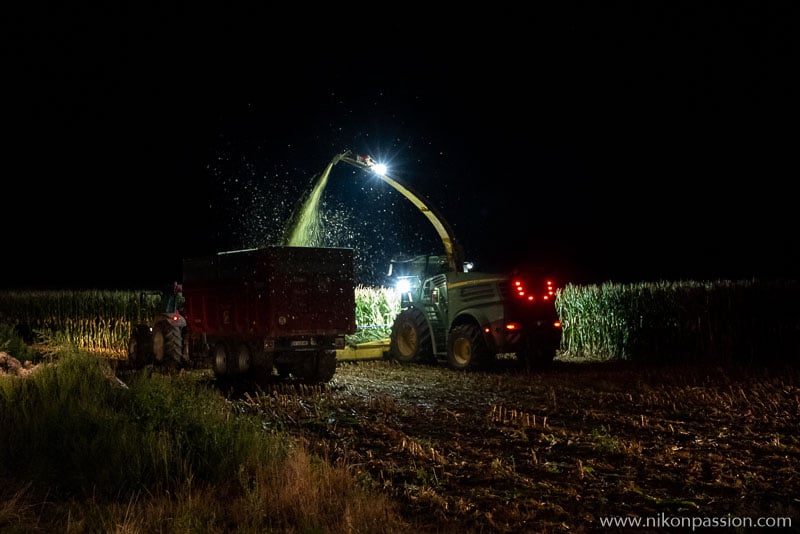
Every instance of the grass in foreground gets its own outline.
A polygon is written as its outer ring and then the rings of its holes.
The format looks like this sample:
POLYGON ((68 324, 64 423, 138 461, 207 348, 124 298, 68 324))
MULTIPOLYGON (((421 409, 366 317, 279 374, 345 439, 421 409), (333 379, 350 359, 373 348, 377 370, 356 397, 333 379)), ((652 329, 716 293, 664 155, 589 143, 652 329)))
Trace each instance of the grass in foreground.
POLYGON ((0 375, 0 506, 0 529, 4 532, 41 532, 64 531, 97 532, 400 532, 403 526, 389 501, 349 475, 346 466, 333 466, 307 452, 302 445, 283 434, 267 430, 263 418, 237 413, 218 391, 188 375, 126 375, 126 383, 119 382, 103 360, 80 352, 69 352, 24 378, 0 375))

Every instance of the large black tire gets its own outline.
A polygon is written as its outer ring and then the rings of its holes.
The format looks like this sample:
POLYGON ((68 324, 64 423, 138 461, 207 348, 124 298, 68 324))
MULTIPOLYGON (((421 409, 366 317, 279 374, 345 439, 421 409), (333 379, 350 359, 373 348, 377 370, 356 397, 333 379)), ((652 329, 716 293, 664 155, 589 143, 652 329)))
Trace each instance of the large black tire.
POLYGON ((245 342, 237 342, 229 360, 230 366, 229 372, 233 374, 243 374, 249 372, 252 365, 253 346, 245 342))
POLYGON ((318 359, 315 376, 313 377, 314 383, 321 384, 327 383, 334 377, 337 366, 338 365, 337 354, 335 350, 318 352, 318 359))
POLYGON ((314 362, 302 378, 302 381, 307 384, 328 384, 336 373, 336 367, 337 363, 335 350, 321 350, 314 355, 310 360, 314 362))
POLYGON ((479 326, 472 324, 463 324, 453 327, 449 335, 447 356, 448 364, 452 369, 462 370, 475 369, 484 369, 490 366, 494 356, 488 349, 479 326))
POLYGON ((431 332, 423 311, 414 306, 400 312, 395 319, 391 329, 389 351, 390 357, 403 364, 412 363, 431 363, 434 359, 431 332))
POLYGON ((132 329, 128 344, 128 350, 127 367, 130 369, 141 369, 147 365, 152 364, 153 360, 153 354, 152 333, 147 325, 135 325, 132 329))
POLYGON ((153 326, 152 343, 153 358, 157 364, 168 367, 172 367, 181 366, 183 361, 183 344, 181 328, 172 325, 165 321, 159 321, 153 326))
POLYGON ((214 374, 219 377, 231 374, 231 349, 225 342, 219 342, 214 345, 212 354, 213 358, 212 363, 214 374))

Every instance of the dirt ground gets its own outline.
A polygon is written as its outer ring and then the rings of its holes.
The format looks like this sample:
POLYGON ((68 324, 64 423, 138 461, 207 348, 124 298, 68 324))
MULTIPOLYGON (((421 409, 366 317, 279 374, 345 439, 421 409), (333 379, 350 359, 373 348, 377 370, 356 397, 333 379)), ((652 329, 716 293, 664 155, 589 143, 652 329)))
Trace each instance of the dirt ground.
MULTIPOLYGON (((795 532, 800 526, 800 376, 798 369, 753 369, 710 367, 646 367, 621 363, 556 363, 549 369, 532 373, 516 371, 513 360, 503 361, 491 372, 457 372, 441 366, 401 365, 387 360, 340 362, 334 379, 325 387, 278 385, 265 393, 231 397, 245 410, 264 414, 268 423, 298 436, 313 451, 333 462, 340 462, 393 498, 416 532, 575 532, 629 530, 604 526, 603 521, 637 517, 652 524, 636 532, 673 532, 677 521, 727 522, 792 519, 795 532)), ((738 531, 716 528, 715 532, 738 531)))

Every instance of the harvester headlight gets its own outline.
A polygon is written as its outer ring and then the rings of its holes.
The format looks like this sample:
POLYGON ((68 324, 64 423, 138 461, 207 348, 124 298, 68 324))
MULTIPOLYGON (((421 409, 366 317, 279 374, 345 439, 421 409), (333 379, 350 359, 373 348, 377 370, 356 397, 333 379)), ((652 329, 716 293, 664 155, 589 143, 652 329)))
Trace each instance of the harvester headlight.
POLYGON ((406 279, 401 279, 396 282, 395 288, 398 292, 402 294, 407 293, 411 290, 411 285, 410 280, 406 279))

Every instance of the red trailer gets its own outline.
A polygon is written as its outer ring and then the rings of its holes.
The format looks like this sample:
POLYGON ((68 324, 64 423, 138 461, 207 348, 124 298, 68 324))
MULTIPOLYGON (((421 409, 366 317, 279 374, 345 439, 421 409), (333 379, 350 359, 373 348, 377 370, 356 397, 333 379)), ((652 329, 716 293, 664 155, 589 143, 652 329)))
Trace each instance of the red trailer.
POLYGON ((336 350, 344 348, 346 335, 355 333, 355 295, 353 250, 348 248, 271 246, 263 248, 224 252, 211 256, 183 260, 183 284, 176 284, 172 297, 166 295, 163 312, 157 315, 152 327, 142 326, 135 328, 129 347, 129 359, 139 365, 150 363, 197 367, 211 367, 217 376, 251 376, 258 384, 272 380, 275 376, 299 379, 308 383, 326 383, 334 376, 337 359, 336 350))

